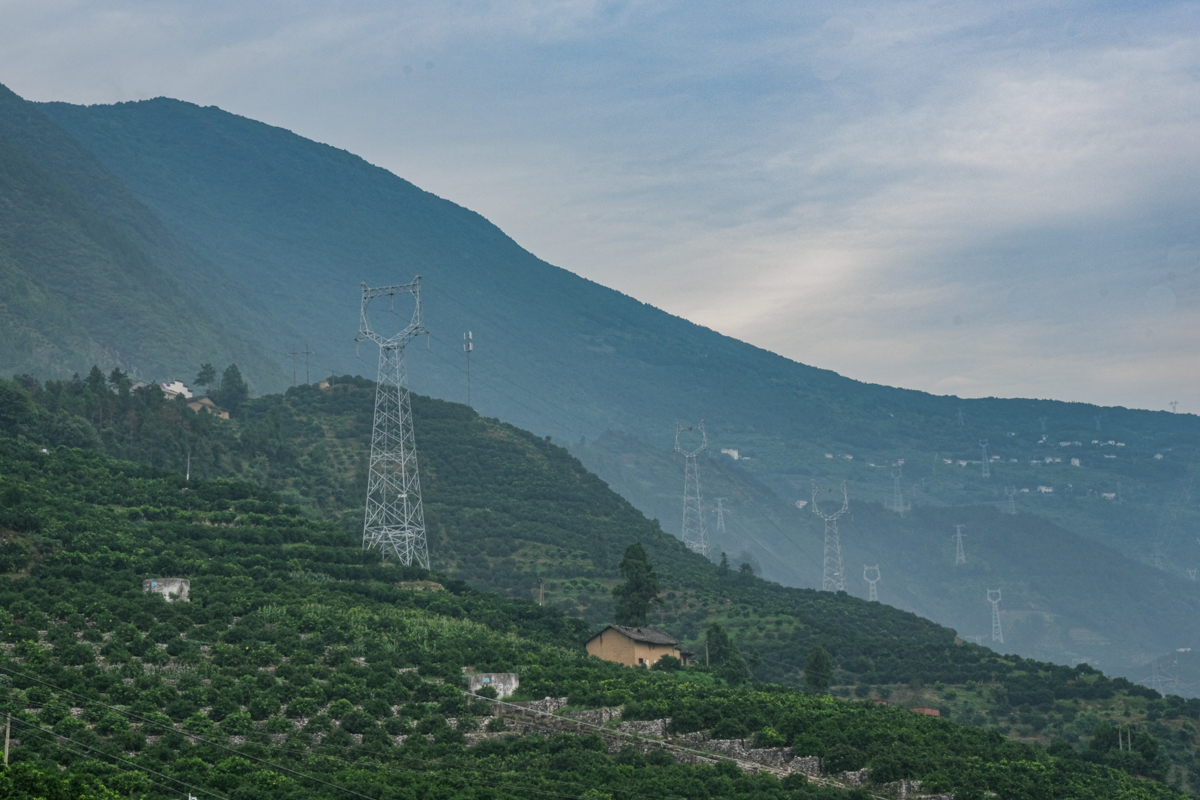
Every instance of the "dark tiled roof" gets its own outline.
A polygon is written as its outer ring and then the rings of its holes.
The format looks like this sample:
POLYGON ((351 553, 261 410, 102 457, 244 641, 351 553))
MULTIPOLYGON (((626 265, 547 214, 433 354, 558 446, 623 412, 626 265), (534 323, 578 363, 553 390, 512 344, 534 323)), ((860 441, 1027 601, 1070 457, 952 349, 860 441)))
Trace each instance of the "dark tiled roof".
POLYGON ((646 627, 628 627, 616 625, 609 625, 615 630, 634 640, 652 644, 665 645, 677 645, 679 641, 662 631, 646 627))

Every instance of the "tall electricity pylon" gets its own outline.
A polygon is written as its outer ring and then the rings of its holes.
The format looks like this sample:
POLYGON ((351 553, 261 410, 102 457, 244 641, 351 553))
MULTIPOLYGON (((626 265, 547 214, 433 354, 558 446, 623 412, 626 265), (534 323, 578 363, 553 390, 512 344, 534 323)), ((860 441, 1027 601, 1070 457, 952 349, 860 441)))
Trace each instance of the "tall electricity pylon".
POLYGON ((1047 417, 1041 416, 1039 419, 1041 426, 1041 432, 1046 433, 1046 423, 1047 417))
POLYGON ((984 439, 979 441, 982 453, 982 477, 986 479, 990 478, 990 464, 987 451, 988 445, 988 440, 984 439))
POLYGON ((708 558, 708 544, 702 504, 700 481, 698 471, 698 454, 707 450, 708 446, 704 422, 700 421, 698 427, 701 437, 701 444, 697 449, 690 451, 684 450, 680 443, 680 437, 683 432, 693 430, 693 426, 677 425, 675 445, 675 452, 682 454, 685 458, 685 475, 682 532, 685 547, 708 558))
POLYGON ((379 548, 385 557, 392 553, 405 567, 415 563, 428 570, 429 563, 405 359, 405 345, 415 337, 428 331, 421 324, 420 276, 410 284, 371 288, 363 282, 359 340, 374 341, 380 348, 376 396, 363 535, 363 549, 379 548), (371 299, 387 296, 392 304, 398 295, 412 295, 415 301, 412 319, 404 329, 388 338, 372 331, 368 315, 371 299))
POLYGON ((871 567, 864 565, 864 580, 868 582, 869 586, 869 595, 868 600, 878 602, 877 584, 881 578, 878 565, 871 567), (869 571, 874 571, 875 575, 873 579, 869 577, 869 571))
POLYGON ((1010 486, 1005 488, 1005 492, 1008 499, 1008 513, 1014 515, 1016 514, 1015 502, 1016 486, 1010 486))
POLYGON ((992 605, 992 642, 1004 643, 998 608, 998 605, 1001 599, 1001 590, 987 590, 987 599, 992 605))
POLYGON ((956 532, 954 537, 956 541, 956 565, 965 563, 966 561, 965 554, 962 541, 963 537, 963 529, 965 526, 961 524, 955 524, 956 532))
POLYGON ((892 509, 902 516, 907 507, 904 505, 901 486, 902 472, 902 467, 891 472, 893 480, 893 494, 892 509))
POLYGON ((723 501, 724 498, 717 498, 717 507, 716 511, 717 519, 717 531, 721 534, 726 534, 726 529, 724 520, 723 501))
MULTIPOLYGON (((824 539, 823 582, 823 591, 845 591, 845 577, 840 546, 840 539, 837 523, 838 518, 848 510, 848 500, 847 485, 845 481, 839 486, 844 499, 839 510, 831 514, 823 512, 819 509, 818 500, 819 489, 813 483, 813 512, 825 521, 824 539)), ((831 495, 835 489, 826 489, 831 495)))

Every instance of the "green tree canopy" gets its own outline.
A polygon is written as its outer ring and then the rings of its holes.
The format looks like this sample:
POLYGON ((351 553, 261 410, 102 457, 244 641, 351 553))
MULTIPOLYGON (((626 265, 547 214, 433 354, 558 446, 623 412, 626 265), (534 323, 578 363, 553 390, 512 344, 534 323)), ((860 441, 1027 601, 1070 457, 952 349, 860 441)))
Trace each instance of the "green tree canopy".
POLYGON ((215 369, 211 363, 203 363, 194 381, 195 385, 210 387, 216 383, 217 378, 215 369))
POLYGON ((828 690, 832 677, 832 663, 829 653, 817 645, 809 651, 805 664, 804 679, 806 688, 810 691, 820 693, 828 690))
POLYGON ((647 618, 651 606, 659 601, 660 585, 643 547, 636 541, 626 549, 618 568, 625 581, 613 589, 613 595, 616 601, 616 621, 618 625, 639 626, 647 624, 647 618))
POLYGON ((214 400, 220 405, 232 411, 236 411, 239 406, 250 397, 249 388, 236 364, 231 364, 223 372, 218 389, 212 393, 214 400))

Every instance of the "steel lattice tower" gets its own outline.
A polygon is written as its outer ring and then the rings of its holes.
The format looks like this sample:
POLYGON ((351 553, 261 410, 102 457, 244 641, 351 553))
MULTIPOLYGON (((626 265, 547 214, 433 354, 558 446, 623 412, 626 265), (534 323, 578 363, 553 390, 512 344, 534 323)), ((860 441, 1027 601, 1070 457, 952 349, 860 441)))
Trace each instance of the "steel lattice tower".
POLYGON ((1005 487, 1005 492, 1008 499, 1008 513, 1012 515, 1016 514, 1015 502, 1016 488, 1015 486, 1005 487))
POLYGON ((992 605, 992 641, 996 642, 1003 643, 1003 637, 1000 620, 998 605, 1001 599, 1001 590, 987 590, 987 599, 992 605))
POLYGON ((956 565, 965 563, 966 561, 965 554, 962 541, 963 535, 962 531, 965 526, 961 524, 957 524, 955 537, 956 541, 956 565))
POLYGON ((892 510, 896 512, 902 516, 906 508, 903 501, 901 482, 902 478, 902 467, 896 470, 892 470, 891 474, 893 479, 893 495, 892 510))
POLYGON ((379 549, 385 558, 392 553, 405 567, 415 563, 428 570, 429 563, 405 359, 405 345, 415 337, 427 332, 421 322, 420 276, 411 283, 372 289, 363 282, 359 340, 370 340, 379 345, 380 351, 363 536, 363 549, 379 549), (412 319, 403 330, 388 339, 370 329, 368 310, 371 299, 387 296, 392 304, 397 295, 412 295, 415 301, 412 319))
POLYGON ((990 478, 990 464, 987 450, 988 444, 988 440, 984 439, 979 441, 982 452, 982 477, 985 479, 990 478))
POLYGON ((868 600, 878 602, 877 584, 880 580, 881 576, 878 565, 871 567, 864 565, 864 580, 868 582, 869 586, 869 595, 868 600), (873 579, 868 577, 868 573, 873 570, 876 576, 873 579))
MULTIPOLYGON (((822 589, 826 591, 845 591, 845 576, 840 546, 840 539, 837 523, 838 518, 848 510, 847 483, 843 482, 840 487, 843 498, 843 504, 837 512, 830 515, 819 510, 818 503, 818 487, 813 483, 813 512, 825 521, 824 541, 823 580, 822 589)), ((826 491, 832 494, 833 488, 826 491)))
POLYGON ((707 450, 708 446, 704 422, 700 421, 698 428, 702 439, 700 447, 692 451, 684 450, 680 443, 681 434, 685 431, 694 430, 693 426, 677 425, 675 445, 675 452, 682 454, 685 458, 685 474, 682 528, 682 537, 686 547, 692 551, 708 557, 708 545, 698 469, 698 454, 707 450))
POLYGON ((717 498, 717 505, 716 513, 717 517, 717 531, 721 534, 726 534, 726 529, 724 520, 723 499, 725 498, 717 498))

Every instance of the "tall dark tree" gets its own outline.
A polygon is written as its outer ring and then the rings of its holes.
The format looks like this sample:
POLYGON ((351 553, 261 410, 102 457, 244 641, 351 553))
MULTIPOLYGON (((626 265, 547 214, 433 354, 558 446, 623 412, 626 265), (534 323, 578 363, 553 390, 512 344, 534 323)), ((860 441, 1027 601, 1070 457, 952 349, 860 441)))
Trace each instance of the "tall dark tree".
POLYGON ((213 398, 217 404, 234 412, 250 395, 249 388, 236 364, 231 364, 223 372, 218 389, 212 393, 213 398))
POLYGON ((213 386, 217 380, 216 370, 211 363, 205 363, 201 366, 193 384, 206 387, 206 390, 213 386))
POLYGON ((820 693, 827 691, 832 679, 832 663, 829 653, 821 647, 817 646, 810 649, 806 659, 804 674, 805 687, 810 691, 820 693))
POLYGON ((707 661, 710 665, 720 665, 728 662, 741 661, 741 657, 738 649, 722 626, 714 622, 708 628, 706 632, 707 661))
POLYGON ((613 589, 613 595, 616 601, 616 621, 618 625, 635 626, 646 625, 650 607, 659 601, 658 597, 660 586, 656 575, 641 544, 633 543, 626 550, 618 568, 625 581, 613 589))

